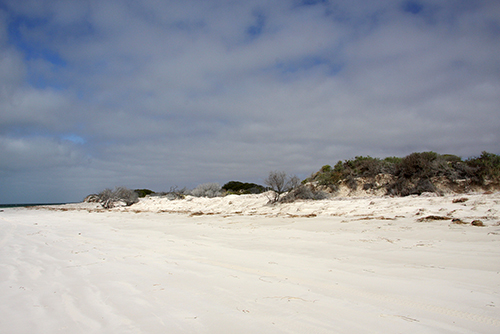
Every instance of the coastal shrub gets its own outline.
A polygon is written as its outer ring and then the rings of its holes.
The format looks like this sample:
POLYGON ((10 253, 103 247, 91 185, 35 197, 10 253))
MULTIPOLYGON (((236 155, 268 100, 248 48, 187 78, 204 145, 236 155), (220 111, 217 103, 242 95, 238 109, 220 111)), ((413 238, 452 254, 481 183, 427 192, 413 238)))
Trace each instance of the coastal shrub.
POLYGON ((138 195, 139 198, 142 198, 147 196, 148 195, 154 194, 154 191, 147 189, 134 189, 134 190, 138 195))
POLYGON ((285 195, 279 199, 279 202, 289 203, 293 202, 297 200, 320 200, 328 198, 328 194, 326 192, 318 190, 314 187, 310 185, 301 184, 301 185, 290 191, 285 195))
POLYGON ((500 155, 484 152, 478 157, 470 158, 464 161, 461 157, 450 154, 441 155, 433 151, 412 153, 402 158, 398 157, 388 157, 383 159, 373 158, 369 156, 357 156, 352 159, 337 162, 332 169, 329 164, 322 166, 320 170, 304 181, 313 182, 318 185, 326 186, 332 190, 337 190, 339 184, 343 184, 353 190, 358 188, 359 178, 363 178, 363 189, 367 190, 381 186, 386 188, 388 195, 403 196, 428 192, 437 192, 437 185, 432 182, 440 182, 440 186, 446 185, 455 190, 463 190, 471 189, 470 186, 478 186, 484 189, 500 188, 500 155), (380 174, 390 176, 381 178, 375 183, 375 178, 380 174), (384 184, 378 185, 381 180, 386 180, 384 184))
POLYGON ((461 162, 462 160, 462 158, 458 156, 450 154, 445 154, 440 156, 448 162, 461 162))
POLYGON ((474 171, 478 178, 481 184, 485 184, 485 181, 491 181, 497 183, 500 181, 500 155, 490 153, 483 151, 481 156, 473 158, 466 160, 466 165, 474 171))
POLYGON ((317 181, 319 185, 326 186, 332 189, 333 190, 337 188, 338 184, 338 183, 342 178, 342 173, 334 170, 330 170, 330 171, 321 172, 316 175, 313 179, 312 181, 317 181))
POLYGON ((386 185, 387 194, 400 196, 417 195, 427 192, 437 192, 436 186, 432 183, 431 178, 441 176, 447 177, 449 180, 456 178, 453 169, 447 160, 443 156, 431 151, 429 152, 413 153, 405 157, 395 164, 395 170, 393 175, 397 178, 390 184, 386 185))
POLYGON ((408 179, 404 178, 399 178, 394 181, 395 182, 390 183, 385 186, 386 188, 387 195, 398 196, 407 196, 411 194, 412 185, 408 179))
POLYGON ((296 176, 288 176, 286 172, 280 171, 271 171, 265 181, 265 184, 271 189, 273 193, 269 199, 270 203, 275 203, 279 201, 280 197, 283 193, 288 192, 296 188, 301 184, 300 179, 296 176))
POLYGON ((348 188, 352 190, 356 190, 358 185, 358 183, 354 175, 352 174, 350 174, 346 176, 344 180, 348 188))
POLYGON ((181 199, 183 199, 188 193, 189 195, 189 191, 185 187, 180 189, 176 186, 172 186, 168 192, 164 192, 159 194, 166 197, 170 200, 181 199))
POLYGON ((437 191, 433 183, 427 178, 421 178, 417 179, 412 182, 409 178, 399 177, 393 182, 386 185, 387 195, 399 196, 420 195, 423 193, 432 192, 437 192, 437 191))
POLYGON ((343 162, 339 160, 335 165, 334 167, 334 171, 336 172, 343 173, 344 167, 343 162))
POLYGON ((89 203, 95 203, 99 202, 99 195, 97 194, 91 194, 87 196, 86 196, 84 200, 82 201, 89 203))
POLYGON ((217 183, 204 183, 206 184, 201 184, 191 191, 191 195, 197 197, 207 197, 211 198, 220 196, 222 194, 220 185, 217 183))
POLYGON ((436 192, 436 189, 432 182, 428 179, 419 179, 416 185, 412 191, 412 195, 413 194, 421 195, 422 193, 431 192, 436 192))
POLYGON ((330 165, 325 165, 321 167, 320 171, 323 173, 327 173, 332 171, 332 169, 330 165))
MULTIPOLYGON (((336 175, 332 179, 336 181, 348 178, 369 177, 374 177, 381 173, 393 173, 394 169, 394 163, 389 161, 379 159, 368 156, 357 156, 353 159, 346 160, 343 162, 339 160, 330 173, 331 176, 336 175)), ((328 171, 322 168, 319 173, 319 177, 323 177, 328 171)), ((355 185, 351 180, 351 186, 355 185)))
POLYGON ((138 194, 134 191, 130 189, 123 187, 117 187, 113 190, 109 189, 110 188, 105 189, 98 194, 97 193, 98 201, 103 207, 103 208, 108 209, 114 207, 118 202, 122 202, 129 206, 137 202, 138 202, 138 194))
POLYGON ((382 172, 384 166, 384 162, 379 159, 370 157, 370 156, 365 157, 361 156, 357 156, 351 163, 352 167, 352 175, 359 177, 359 176, 366 177, 373 177, 382 172))
POLYGON ((389 164, 394 165, 399 163, 404 159, 400 157, 396 157, 394 156, 392 157, 387 157, 383 159, 383 161, 389 164))
POLYGON ((258 194, 263 192, 266 191, 266 187, 253 183, 245 183, 238 181, 230 181, 228 182, 222 186, 222 190, 226 191, 227 192, 235 194, 258 194))
POLYGON ((396 165, 396 175, 399 176, 410 179, 412 178, 429 177, 433 176, 433 172, 435 169, 435 162, 437 158, 437 153, 433 152, 423 152, 421 153, 413 153, 403 158, 401 162, 396 165))

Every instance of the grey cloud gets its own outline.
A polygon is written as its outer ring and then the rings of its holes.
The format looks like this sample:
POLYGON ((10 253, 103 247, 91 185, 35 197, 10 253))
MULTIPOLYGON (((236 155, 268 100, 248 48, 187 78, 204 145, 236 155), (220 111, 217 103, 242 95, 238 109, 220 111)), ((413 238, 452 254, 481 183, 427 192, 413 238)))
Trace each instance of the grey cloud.
MULTIPOLYGON (((0 127, 3 158, 0 170, 0 181, 9 189, 24 187, 38 199, 45 189, 75 187, 63 195, 79 201, 86 193, 117 185, 166 190, 172 185, 195 187, 197 183, 214 182, 224 183, 232 179, 261 183, 271 169, 280 169, 306 176, 324 164, 361 155, 383 156, 408 154, 414 151, 431 150, 468 156, 486 150, 498 154, 500 89, 499 34, 499 6, 491 1, 464 2, 448 1, 420 1, 414 9, 405 1, 378 2, 361 0, 347 2, 253 1, 80 1, 70 2, 48 0, 31 2, 8 1, 0 20, 3 24, 0 36, 9 37, 7 27, 14 16, 37 20, 19 27, 25 43, 41 46, 59 57, 58 62, 43 55, 28 60, 12 40, 0 45, 0 72, 3 76, 0 127), (36 181, 36 177, 54 179, 54 185, 36 181), (39 78, 39 85, 33 85, 29 77, 39 78), (61 138, 83 138, 74 141, 61 138)), ((0 201, 8 201, 8 195, 0 195, 0 201)))
POLYGON ((57 141, 49 138, 39 137, 28 137, 22 138, 4 137, 0 137, 0 155, 2 158, 0 165, 0 170, 10 172, 32 170, 42 170, 47 168, 60 167, 67 167, 87 164, 88 160, 73 143, 66 141, 57 141))

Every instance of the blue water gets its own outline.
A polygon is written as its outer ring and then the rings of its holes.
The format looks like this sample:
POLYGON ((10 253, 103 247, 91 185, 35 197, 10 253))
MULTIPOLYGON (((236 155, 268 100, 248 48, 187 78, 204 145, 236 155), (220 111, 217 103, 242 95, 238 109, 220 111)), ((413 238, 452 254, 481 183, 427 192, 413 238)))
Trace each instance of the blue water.
POLYGON ((71 204, 69 203, 27 203, 23 204, 0 204, 0 208, 8 208, 23 207, 42 206, 52 205, 56 205, 71 204))

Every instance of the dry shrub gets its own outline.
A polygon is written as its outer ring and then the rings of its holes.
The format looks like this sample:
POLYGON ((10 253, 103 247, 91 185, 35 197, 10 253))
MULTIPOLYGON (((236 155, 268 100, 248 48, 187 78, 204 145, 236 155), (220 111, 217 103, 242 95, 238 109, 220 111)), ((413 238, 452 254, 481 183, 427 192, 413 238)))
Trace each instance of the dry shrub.
POLYGON ((134 191, 124 187, 117 187, 113 190, 108 188, 102 191, 98 195, 98 202, 104 207, 102 208, 108 209, 112 208, 121 202, 128 206, 138 202, 138 194, 134 191))
POLYGON ((314 187, 310 185, 301 185, 289 192, 279 200, 280 202, 289 203, 293 202, 297 200, 320 200, 328 198, 328 193, 321 191, 319 191, 314 187))
POLYGON ((220 185, 216 183, 204 183, 206 184, 201 184, 191 191, 191 195, 197 197, 206 197, 211 198, 221 196, 222 193, 220 185))

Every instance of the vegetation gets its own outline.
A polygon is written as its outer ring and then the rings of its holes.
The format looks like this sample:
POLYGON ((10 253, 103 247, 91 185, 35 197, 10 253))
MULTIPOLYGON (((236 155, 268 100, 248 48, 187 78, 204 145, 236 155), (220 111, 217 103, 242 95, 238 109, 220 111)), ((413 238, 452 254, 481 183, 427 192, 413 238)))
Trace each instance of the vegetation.
POLYGON ((264 186, 253 183, 245 183, 238 181, 230 181, 228 182, 222 186, 222 190, 226 191, 227 194, 258 194, 263 192, 267 190, 264 186))
POLYGON ((403 158, 393 157, 382 159, 358 156, 353 159, 338 162, 333 169, 328 165, 323 166, 320 170, 304 181, 314 183, 335 192, 342 183, 352 190, 358 189, 359 182, 363 180, 363 189, 367 190, 376 187, 384 187, 387 195, 405 196, 415 194, 421 194, 425 192, 437 192, 436 181, 446 182, 452 188, 464 191, 471 187, 498 187, 500 183, 500 156, 484 151, 481 156, 468 159, 464 161, 458 156, 447 154, 441 155, 431 151, 429 152, 413 153, 403 158), (389 176, 389 181, 384 184, 377 184, 376 177, 381 174, 389 176))
POLYGON ((222 194, 221 188, 219 184, 215 183, 204 183, 206 184, 201 184, 191 191, 190 195, 197 197, 209 197, 209 198, 221 196, 222 194))
POLYGON ((256 194, 269 190, 273 190, 269 196, 270 203, 291 202, 300 199, 323 199, 328 197, 329 193, 336 192, 343 186, 353 191, 358 190, 383 192, 387 195, 404 196, 429 192, 440 193, 443 189, 459 193, 479 189, 487 190, 500 189, 500 155, 484 152, 479 156, 464 160, 459 156, 428 151, 429 152, 412 153, 404 157, 373 158, 369 156, 356 156, 355 158, 337 162, 334 166, 324 165, 320 170, 301 182, 296 176, 291 176, 282 171, 271 171, 265 181, 266 187, 253 183, 246 183, 238 181, 229 181, 221 187, 216 183, 201 184, 191 191, 174 187, 168 192, 156 193, 148 189, 139 189, 131 190, 120 186, 113 190, 106 189, 99 193, 87 196, 84 201, 100 203, 104 208, 111 208, 121 203, 128 206, 138 202, 138 198, 150 195, 165 196, 170 199, 181 199, 188 195, 200 197, 214 197, 226 194, 256 194))
MULTIPOLYGON (((469 159, 465 163, 468 168, 469 172, 477 175, 481 184, 485 184, 485 182, 500 183, 500 155, 496 155, 491 153, 486 152, 482 152, 481 156, 469 159)), ((475 175, 466 175, 470 177, 475 175)))
POLYGON ((289 203, 298 200, 320 200, 328 198, 329 194, 327 192, 320 190, 313 186, 309 184, 302 184, 290 191, 285 195, 279 199, 279 202, 289 203))
POLYGON ((286 173, 282 171, 271 171, 267 179, 265 180, 265 184, 273 191, 273 195, 269 199, 271 203, 275 203, 279 201, 280 197, 283 193, 288 192, 296 188, 300 185, 300 179, 296 176, 290 176, 286 173))
POLYGON ((118 187, 113 190, 109 189, 110 188, 105 189, 98 194, 89 195, 85 200, 87 202, 96 202, 101 204, 103 208, 108 209, 115 207, 118 203, 122 203, 128 206, 138 202, 138 194, 133 190, 128 189, 124 187, 118 187))
POLYGON ((178 199, 182 199, 186 197, 185 196, 189 194, 189 192, 187 188, 184 188, 186 187, 180 189, 176 186, 172 186, 168 192, 159 193, 158 195, 167 197, 170 200, 178 199))
POLYGON ((147 196, 148 195, 154 194, 154 191, 147 189, 136 189, 133 191, 137 193, 139 198, 142 198, 147 196))

